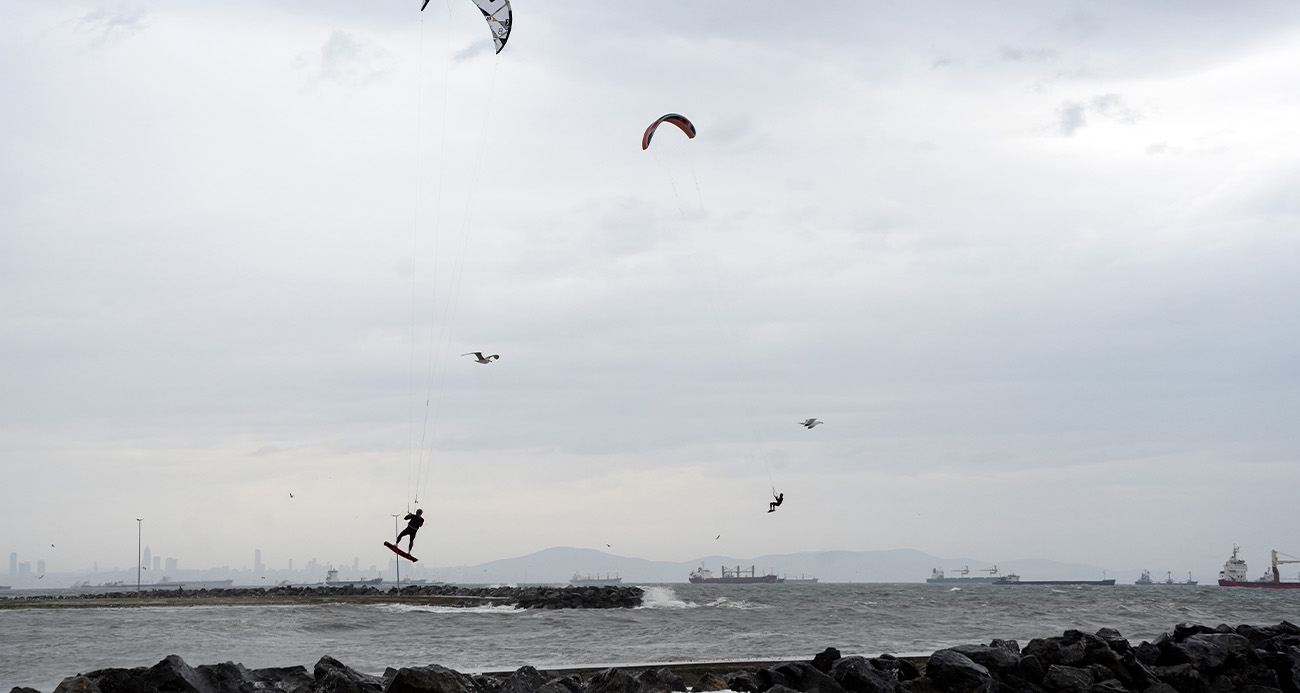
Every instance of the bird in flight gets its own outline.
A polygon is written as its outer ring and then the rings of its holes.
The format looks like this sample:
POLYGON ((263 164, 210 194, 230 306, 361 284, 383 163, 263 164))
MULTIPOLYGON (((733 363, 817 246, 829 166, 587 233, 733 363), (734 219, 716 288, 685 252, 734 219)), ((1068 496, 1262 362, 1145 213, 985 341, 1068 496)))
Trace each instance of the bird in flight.
POLYGON ((814 418, 810 418, 798 423, 809 429, 811 429, 820 424, 824 423, 814 418))
POLYGON ((482 352, 467 352, 461 356, 473 355, 478 363, 483 364, 489 364, 493 359, 499 360, 500 356, 496 354, 484 356, 482 352))

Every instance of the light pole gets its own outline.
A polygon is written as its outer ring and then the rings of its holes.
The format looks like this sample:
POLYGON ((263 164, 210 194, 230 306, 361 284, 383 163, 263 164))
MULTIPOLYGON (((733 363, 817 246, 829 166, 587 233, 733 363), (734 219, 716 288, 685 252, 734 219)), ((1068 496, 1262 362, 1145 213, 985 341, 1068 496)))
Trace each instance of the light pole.
POLYGON ((139 595, 141 590, 141 568, 142 554, 141 550, 142 544, 142 518, 136 518, 138 525, 138 544, 137 567, 137 595, 139 595))
MULTIPOLYGON (((397 590, 400 592, 401 587, 400 582, 400 557, 395 554, 394 560, 397 578, 397 590)), ((395 522, 395 534, 397 533, 399 525, 399 514, 393 514, 395 522)))

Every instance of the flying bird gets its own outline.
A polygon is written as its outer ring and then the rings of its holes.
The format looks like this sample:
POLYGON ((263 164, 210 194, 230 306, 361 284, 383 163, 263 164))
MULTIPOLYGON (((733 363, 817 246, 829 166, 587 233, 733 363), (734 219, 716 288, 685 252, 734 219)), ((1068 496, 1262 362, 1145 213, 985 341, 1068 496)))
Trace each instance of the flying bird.
POLYGON ((290 499, 294 497, 294 495, 291 491, 289 494, 290 499))
POLYGON ((483 364, 487 364, 495 359, 499 360, 499 355, 497 354, 490 355, 485 357, 482 352, 467 352, 461 356, 473 355, 478 363, 483 364))
POLYGON ((814 418, 810 418, 806 420, 799 423, 809 429, 811 429, 820 424, 824 423, 814 418))

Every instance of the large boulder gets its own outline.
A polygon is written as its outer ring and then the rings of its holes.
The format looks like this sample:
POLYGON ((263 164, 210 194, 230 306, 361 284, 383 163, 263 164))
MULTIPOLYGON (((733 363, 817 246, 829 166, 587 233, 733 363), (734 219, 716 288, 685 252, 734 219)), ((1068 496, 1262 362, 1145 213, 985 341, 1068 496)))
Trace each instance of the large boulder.
POLYGON ((710 693, 716 691, 728 690, 729 688, 727 681, 718 675, 711 673, 704 673, 691 689, 697 693, 710 693))
POLYGON ((667 693, 684 692, 688 690, 683 678, 666 668, 651 670, 645 670, 634 677, 640 685, 643 693, 667 693))
POLYGON ((534 693, 546 683, 545 679, 533 666, 523 666, 507 677, 500 688, 499 693, 534 693))
POLYGON ((608 668, 593 675, 588 679, 584 687, 585 693, 641 693, 641 686, 634 677, 624 671, 614 668, 608 668))
POLYGON ((383 693, 384 682, 382 678, 358 672, 329 656, 323 656, 315 665, 313 671, 316 693, 383 693))
POLYGON ((998 693, 998 683, 987 668, 973 661, 965 655, 952 649, 936 651, 928 660, 925 670, 925 678, 929 678, 938 689, 955 693, 998 693))
POLYGON ((1089 669, 1085 668, 1054 664, 1049 666, 1042 682, 1042 688, 1051 693, 1088 693, 1096 679, 1089 669))
POLYGON ((470 676, 439 665, 429 665, 421 667, 404 667, 399 669, 384 689, 384 693, 480 693, 477 685, 470 676))
POLYGON ((810 663, 804 662, 788 662, 757 672, 764 691, 776 686, 784 686, 796 691, 805 692, 816 691, 820 693, 846 693, 843 687, 831 676, 819 670, 810 663))
POLYGON ((816 655, 812 661, 813 666, 824 673, 829 673, 834 664, 840 659, 842 655, 838 649, 832 647, 828 647, 820 653, 816 655))
POLYGON ((961 645, 949 649, 964 655, 976 663, 983 666, 996 675, 1006 673, 1013 673, 1017 670, 1022 657, 1018 652, 1009 648, 986 645, 961 645))
POLYGON ((829 673, 832 678, 848 693, 894 693, 900 684, 898 678, 888 672, 878 669, 870 660, 860 656, 851 656, 841 658, 835 662, 829 673))

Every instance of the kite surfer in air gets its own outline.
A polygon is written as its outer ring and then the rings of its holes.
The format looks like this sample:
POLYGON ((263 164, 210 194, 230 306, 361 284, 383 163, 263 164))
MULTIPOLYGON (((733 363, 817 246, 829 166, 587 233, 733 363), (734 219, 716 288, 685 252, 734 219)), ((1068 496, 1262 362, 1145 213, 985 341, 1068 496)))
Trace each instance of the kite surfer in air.
POLYGON ((769 503, 769 513, 774 512, 783 502, 783 493, 777 494, 774 493, 775 500, 769 503))
POLYGON ((399 544, 402 536, 409 536, 408 553, 412 550, 415 536, 417 532, 423 524, 422 509, 417 509, 414 514, 407 513, 403 519, 408 520, 408 526, 397 535, 396 543, 399 544))

